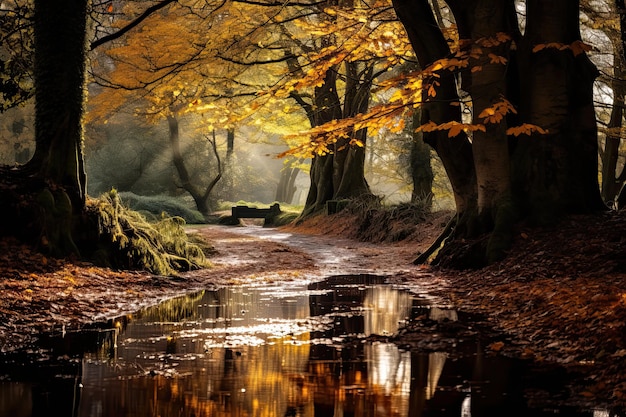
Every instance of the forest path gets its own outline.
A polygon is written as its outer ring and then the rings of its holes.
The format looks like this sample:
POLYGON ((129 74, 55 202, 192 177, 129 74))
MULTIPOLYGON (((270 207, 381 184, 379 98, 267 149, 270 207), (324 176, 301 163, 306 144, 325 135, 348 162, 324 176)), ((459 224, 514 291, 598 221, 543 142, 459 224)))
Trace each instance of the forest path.
POLYGON ((197 233, 215 246, 217 254, 209 258, 213 267, 182 274, 176 278, 151 275, 141 271, 116 271, 81 262, 49 258, 11 240, 0 240, 0 293, 0 351, 19 349, 35 341, 41 333, 66 331, 132 313, 167 299, 199 290, 234 284, 258 285, 270 282, 316 281, 332 275, 351 274, 372 274, 389 276, 393 283, 402 284, 410 281, 413 288, 423 295, 436 288, 440 290, 445 284, 428 272, 412 265, 411 260, 417 250, 416 244, 371 244, 323 235, 306 235, 278 229, 266 229, 254 226, 236 227, 201 225, 188 227, 188 233, 197 233))
POLYGON ((213 265, 210 269, 189 272, 184 275, 200 284, 209 282, 215 285, 223 285, 235 283, 252 285, 256 283, 299 280, 317 281, 329 276, 338 275, 370 274, 388 277, 389 281, 396 284, 411 283, 410 290, 427 297, 431 289, 437 289, 439 293, 447 284, 446 280, 438 277, 425 268, 421 268, 412 264, 412 260, 422 244, 413 243, 391 244, 376 244, 356 241, 335 236, 302 234, 284 230, 256 226, 234 227, 212 226, 192 227, 189 232, 199 234, 213 244, 218 254, 210 259, 213 265))

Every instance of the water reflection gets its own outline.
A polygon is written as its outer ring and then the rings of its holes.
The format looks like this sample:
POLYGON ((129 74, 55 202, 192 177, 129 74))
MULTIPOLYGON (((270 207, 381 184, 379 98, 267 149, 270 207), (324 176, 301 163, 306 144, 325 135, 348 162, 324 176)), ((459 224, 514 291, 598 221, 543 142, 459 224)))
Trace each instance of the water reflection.
POLYGON ((28 364, 28 357, 5 359, 0 365, 0 396, 0 417, 47 416, 55 409, 56 415, 112 417, 175 416, 298 416, 303 417, 392 416, 405 417, 438 416, 552 416, 557 410, 560 416, 580 417, 613 416, 600 410, 584 412, 560 409, 551 411, 528 410, 523 394, 530 369, 523 363, 483 356, 481 346, 473 342, 463 348, 472 350, 464 355, 451 355, 445 352, 415 352, 401 349, 385 337, 395 333, 408 321, 427 312, 431 321, 453 321, 459 318, 455 311, 426 307, 422 301, 386 284, 381 277, 362 275, 334 277, 308 286, 243 287, 206 291, 166 302, 157 307, 118 319, 105 331, 97 329, 42 341, 50 359, 38 364, 28 364), (77 359, 68 361, 64 354, 77 359))

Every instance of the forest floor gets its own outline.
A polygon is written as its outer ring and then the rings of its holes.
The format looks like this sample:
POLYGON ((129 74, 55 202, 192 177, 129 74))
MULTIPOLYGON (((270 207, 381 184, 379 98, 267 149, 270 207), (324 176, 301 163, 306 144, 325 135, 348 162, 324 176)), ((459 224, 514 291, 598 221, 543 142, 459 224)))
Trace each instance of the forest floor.
MULTIPOLYGON (((478 313, 500 337, 487 348, 494 353, 531 360, 538 364, 563 366, 581 376, 577 385, 572 387, 576 401, 626 406, 626 212, 592 216, 576 216, 565 219, 549 230, 519 227, 509 256, 503 261, 480 270, 466 271, 447 270, 413 265, 412 260, 436 238, 451 214, 437 212, 415 225, 401 215, 382 221, 369 220, 366 228, 361 220, 348 214, 313 219, 297 227, 284 227, 260 239, 246 228, 215 226, 190 227, 189 232, 208 240, 216 249, 210 269, 182 274, 178 277, 159 277, 140 272, 114 271, 80 262, 49 258, 11 240, 0 240, 0 351, 9 351, 29 346, 43 332, 74 328, 126 314, 168 298, 198 289, 235 283, 249 283, 301 279, 309 277, 362 272, 393 276, 396 281, 427 294, 438 302, 466 312, 478 313)), ((399 336, 408 345, 418 343, 409 329, 399 336)))

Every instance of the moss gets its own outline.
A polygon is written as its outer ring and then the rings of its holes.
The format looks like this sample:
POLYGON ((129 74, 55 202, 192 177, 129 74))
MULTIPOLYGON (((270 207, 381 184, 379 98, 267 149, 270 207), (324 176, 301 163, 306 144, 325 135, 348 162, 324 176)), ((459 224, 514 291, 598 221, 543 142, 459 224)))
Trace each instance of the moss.
POLYGON ((176 272, 200 268, 208 265, 203 251, 200 246, 191 243, 184 229, 185 222, 183 218, 162 216, 156 223, 148 222, 144 216, 123 206, 116 191, 112 191, 103 195, 97 200, 90 200, 87 207, 88 215, 92 217, 97 226, 99 247, 93 252, 98 257, 93 260, 102 263, 105 258, 110 266, 128 269, 143 269, 159 275, 174 275, 176 272))

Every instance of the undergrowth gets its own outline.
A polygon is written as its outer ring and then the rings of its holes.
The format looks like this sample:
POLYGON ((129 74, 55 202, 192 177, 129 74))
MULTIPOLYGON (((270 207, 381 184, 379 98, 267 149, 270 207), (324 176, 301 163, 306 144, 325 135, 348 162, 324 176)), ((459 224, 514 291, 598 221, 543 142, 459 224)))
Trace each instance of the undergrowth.
POLYGON ((406 239, 414 233, 417 224, 424 222, 430 212, 430 206, 426 201, 414 203, 402 203, 391 206, 384 206, 379 198, 371 196, 367 198, 359 198, 348 200, 344 211, 356 218, 356 226, 355 237, 362 241, 377 242, 394 242, 406 239))
POLYGON ((113 190, 101 196, 98 200, 91 200, 87 207, 88 213, 97 226, 98 238, 98 247, 94 254, 94 261, 114 267, 129 269, 143 269, 159 275, 173 275, 177 272, 200 268, 208 265, 202 248, 198 245, 191 242, 184 230, 185 220, 177 216, 171 217, 163 215, 156 222, 149 222, 141 213, 131 210, 123 205, 117 192, 113 190))

